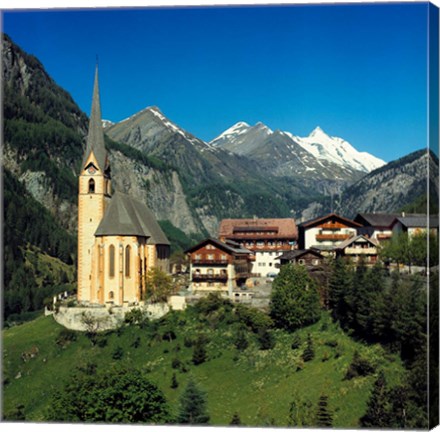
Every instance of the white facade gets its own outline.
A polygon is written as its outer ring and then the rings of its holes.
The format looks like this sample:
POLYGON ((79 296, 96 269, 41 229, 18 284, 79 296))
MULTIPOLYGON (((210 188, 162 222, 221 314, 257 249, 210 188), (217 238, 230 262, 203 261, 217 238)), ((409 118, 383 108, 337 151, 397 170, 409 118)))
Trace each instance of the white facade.
POLYGON ((345 227, 337 230, 333 229, 328 229, 317 227, 313 227, 305 230, 304 241, 304 249, 308 249, 314 246, 320 245, 323 246, 336 246, 347 238, 353 236, 357 234, 356 228, 345 227), (329 237, 326 239, 324 238, 329 237))
POLYGON ((277 251, 257 251, 255 254, 255 261, 253 265, 252 273, 261 274, 262 277, 266 277, 268 274, 273 273, 278 274, 280 269, 274 265, 280 262, 275 259, 284 252, 282 251, 277 251))

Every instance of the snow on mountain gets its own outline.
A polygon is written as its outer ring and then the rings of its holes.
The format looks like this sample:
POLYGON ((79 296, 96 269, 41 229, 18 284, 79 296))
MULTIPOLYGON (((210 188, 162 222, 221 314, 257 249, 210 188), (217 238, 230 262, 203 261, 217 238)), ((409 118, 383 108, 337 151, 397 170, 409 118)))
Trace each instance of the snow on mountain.
MULTIPOLYGON (((300 137, 288 132, 281 132, 291 140, 298 144, 318 161, 323 161, 330 162, 348 169, 365 172, 369 172, 384 165, 384 161, 366 152, 359 152, 349 143, 343 139, 338 137, 330 137, 318 126, 306 137, 300 137)), ((261 145, 266 145, 268 136, 274 136, 274 132, 262 123, 258 123, 254 126, 250 126, 244 122, 239 122, 227 130, 209 143, 239 154, 246 155, 250 155, 256 151, 261 145)))
POLYGON ((312 131, 308 137, 304 137, 292 136, 292 138, 306 150, 317 158, 327 160, 348 168, 352 168, 359 171, 369 172, 384 165, 384 161, 366 152, 359 152, 348 142, 341 138, 337 137, 330 137, 319 126, 312 131))
POLYGON ((109 127, 113 125, 115 123, 110 120, 108 120, 102 119, 102 126, 105 130, 106 127, 109 127))
POLYGON ((210 142, 210 144, 233 152, 242 155, 248 154, 255 150, 261 142, 274 132, 261 122, 259 122, 253 126, 251 126, 244 122, 239 122, 225 131, 215 139, 210 142))

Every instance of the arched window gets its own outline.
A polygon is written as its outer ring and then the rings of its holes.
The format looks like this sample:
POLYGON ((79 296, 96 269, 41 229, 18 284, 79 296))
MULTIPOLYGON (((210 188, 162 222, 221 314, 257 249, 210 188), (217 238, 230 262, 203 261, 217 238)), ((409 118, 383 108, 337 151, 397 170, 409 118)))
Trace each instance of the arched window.
POLYGON ((90 179, 88 185, 88 193, 95 193, 95 183, 94 179, 90 179))
POLYGON ((114 299, 114 293, 115 292, 111 291, 109 293, 109 299, 112 300, 114 299))
POLYGON ((114 245, 110 245, 109 250, 109 275, 110 277, 114 277, 115 275, 115 249, 114 245))
POLYGON ((130 277, 130 260, 131 248, 130 246, 126 246, 125 253, 125 275, 126 277, 130 277))

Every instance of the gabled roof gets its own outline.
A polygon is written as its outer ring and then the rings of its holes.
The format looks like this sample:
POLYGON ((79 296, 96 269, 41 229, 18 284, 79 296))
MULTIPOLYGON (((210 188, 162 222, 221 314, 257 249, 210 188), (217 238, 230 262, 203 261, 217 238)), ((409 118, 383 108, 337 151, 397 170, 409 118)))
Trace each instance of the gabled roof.
POLYGON ((250 234, 253 231, 260 231, 277 230, 277 237, 282 238, 297 238, 298 233, 294 218, 244 218, 242 219, 224 219, 220 222, 219 233, 219 237, 234 237, 234 231, 247 232, 250 234))
POLYGON ((353 228, 357 228, 362 226, 358 223, 350 219, 341 216, 335 213, 330 213, 330 214, 312 219, 308 221, 302 223, 298 226, 305 228, 309 228, 326 221, 327 220, 335 219, 353 228))
POLYGON ((398 217, 397 220, 404 226, 408 228, 426 228, 429 221, 429 226, 432 228, 439 228, 439 221, 437 216, 432 216, 422 215, 407 215, 409 216, 398 217))
POLYGON ((103 218, 96 231, 94 236, 113 236, 117 235, 126 236, 148 237, 147 244, 156 244, 169 245, 170 243, 161 229, 150 209, 143 203, 134 199, 127 195, 117 191, 113 196, 107 208, 103 218))
POLYGON ((374 213, 358 213, 354 220, 356 222, 360 223, 365 226, 379 227, 383 227, 387 228, 391 226, 395 219, 401 215, 398 214, 374 213))
POLYGON ((107 153, 105 148, 103 131, 101 117, 100 98, 99 91, 98 72, 98 68, 96 65, 94 86, 91 112, 90 116, 87 140, 86 151, 85 150, 82 166, 84 168, 90 155, 93 151, 99 169, 103 172, 107 169, 108 165, 107 153))
POLYGON ((359 236, 354 236, 349 238, 345 240, 335 247, 335 250, 340 250, 344 249, 352 244, 357 241, 361 239, 369 243, 375 247, 379 246, 378 245, 377 241, 373 239, 369 238, 366 237, 362 235, 357 235, 359 236))
POLYGON ((186 250, 185 253, 190 253, 194 252, 209 243, 213 244, 222 250, 230 254, 253 254, 253 252, 247 249, 242 247, 237 243, 228 241, 227 243, 222 242, 219 240, 212 237, 205 239, 196 245, 186 250))
POLYGON ((274 259, 282 259, 291 260, 298 259, 307 254, 312 254, 319 258, 324 258, 322 254, 315 250, 307 249, 303 249, 305 250, 294 250, 288 251, 277 257, 274 259))

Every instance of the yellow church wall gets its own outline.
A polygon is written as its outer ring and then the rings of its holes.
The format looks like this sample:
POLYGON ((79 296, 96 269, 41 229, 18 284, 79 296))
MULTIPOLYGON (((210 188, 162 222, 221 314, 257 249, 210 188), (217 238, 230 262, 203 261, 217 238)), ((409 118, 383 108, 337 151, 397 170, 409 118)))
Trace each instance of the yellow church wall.
POLYGON ((144 248, 143 241, 134 236, 104 236, 97 238, 92 259, 94 263, 94 274, 92 287, 93 295, 92 293, 93 302, 104 304, 110 302, 119 305, 126 303, 132 303, 141 301, 141 294, 143 279, 143 272, 141 266, 141 258, 144 253, 144 248), (112 245, 114 248, 114 275, 110 276, 110 249, 112 245), (127 246, 130 247, 129 271, 127 275, 126 261, 127 251, 127 246))
MULTIPOLYGON (((89 175, 87 171, 83 171, 79 179, 78 221, 78 300, 83 301, 92 301, 91 295, 92 253, 95 238, 94 234, 105 212, 106 200, 104 194, 104 186, 105 180, 104 176, 99 174, 89 175), (94 182, 94 193, 89 193, 89 181, 93 178, 94 182)), ((94 161, 93 154, 89 158, 90 161, 94 161)))

